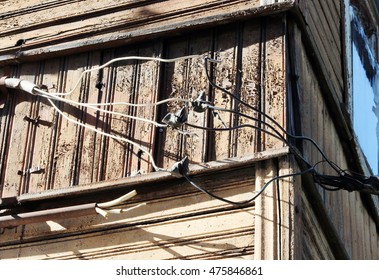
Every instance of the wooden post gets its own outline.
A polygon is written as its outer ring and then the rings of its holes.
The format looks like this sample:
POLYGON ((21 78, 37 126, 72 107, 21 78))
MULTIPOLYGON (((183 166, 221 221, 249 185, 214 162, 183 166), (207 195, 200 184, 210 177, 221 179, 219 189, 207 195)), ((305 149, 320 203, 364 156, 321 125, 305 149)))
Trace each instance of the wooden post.
MULTIPOLYGON (((300 178, 291 176, 290 177, 274 181, 266 189, 256 200, 255 260, 266 259, 272 260, 283 259, 299 259, 301 256, 301 216, 296 213, 300 202, 298 197, 299 193, 297 190, 300 185, 300 178)), ((295 163, 288 155, 277 159, 272 159, 258 163, 256 167, 256 190, 258 191, 271 179, 276 176, 281 176, 291 174, 296 172, 295 163)))

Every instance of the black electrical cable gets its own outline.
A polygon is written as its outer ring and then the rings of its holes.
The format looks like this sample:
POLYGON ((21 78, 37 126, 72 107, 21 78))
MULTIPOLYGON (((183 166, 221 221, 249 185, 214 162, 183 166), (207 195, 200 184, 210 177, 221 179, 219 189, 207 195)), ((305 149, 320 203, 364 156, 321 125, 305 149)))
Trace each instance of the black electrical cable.
POLYGON ((247 103, 227 90, 213 82, 209 74, 208 67, 208 61, 215 63, 217 63, 220 61, 207 57, 204 59, 205 69, 206 74, 209 84, 215 88, 220 90, 232 98, 236 100, 240 103, 268 119, 269 120, 281 130, 285 134, 289 137, 294 139, 305 140, 311 142, 316 148, 320 153, 322 156, 335 171, 339 174, 340 174, 344 171, 342 169, 338 167, 335 163, 331 162, 324 152, 322 150, 320 146, 312 139, 308 137, 304 136, 299 136, 293 135, 288 132, 274 119, 270 116, 247 103))
POLYGON ((282 175, 276 176, 267 181, 259 191, 259 192, 254 195, 251 199, 239 202, 235 202, 218 196, 199 186, 188 177, 187 173, 182 173, 183 177, 193 186, 200 191, 214 198, 233 205, 238 206, 242 206, 252 202, 264 192, 264 191, 268 186, 268 185, 277 180, 283 179, 285 178, 304 175, 305 174, 314 171, 314 167, 313 166, 310 168, 300 172, 282 175))
MULTIPOLYGON (((298 149, 294 149, 293 145, 275 128, 270 124, 269 124, 262 120, 245 114, 237 111, 223 108, 216 107, 209 105, 208 104, 208 108, 214 110, 224 111, 226 112, 233 113, 251 120, 258 122, 266 126, 274 131, 277 135, 277 136, 273 134, 266 130, 256 126, 250 126, 252 128, 257 129, 257 130, 268 134, 274 137, 279 140, 283 141, 286 145, 290 147, 293 153, 309 166, 313 166, 304 158, 305 157, 296 150, 298 149)), ((236 126, 231 129, 236 129, 240 128, 244 126, 248 126, 250 125, 243 125, 239 126, 236 126)), ((281 128, 282 132, 285 129, 278 124, 277 125, 281 128)), ((200 128, 202 127, 197 127, 200 128)))
POLYGON ((262 128, 252 125, 248 124, 244 124, 232 127, 220 128, 213 128, 198 126, 193 124, 187 123, 186 124, 186 125, 193 128, 200 129, 208 131, 228 131, 236 129, 245 128, 247 128, 246 127, 255 129, 270 135, 275 138, 279 140, 283 140, 282 138, 262 128))
MULTIPOLYGON (((292 152, 298 157, 305 163, 306 163, 308 167, 312 166, 301 154, 298 150, 294 148, 292 144, 287 141, 284 136, 272 126, 269 124, 267 124, 263 121, 247 115, 232 110, 224 109, 225 111, 238 114, 251 120, 256 120, 254 121, 260 122, 266 125, 274 131, 278 135, 276 135, 269 131, 260 127, 248 124, 243 124, 241 125, 228 128, 213 128, 203 127, 187 123, 186 124, 191 127, 199 129, 201 129, 209 131, 228 131, 241 128, 248 127, 252 128, 270 135, 275 138, 281 141, 282 141, 290 147, 292 152)), ((214 106, 209 106, 210 109, 214 109, 218 110, 220 108, 212 107, 214 106)))
MULTIPOLYGON (((285 138, 278 130, 271 125, 260 119, 245 114, 234 110, 217 107, 215 107, 211 105, 209 105, 208 108, 213 110, 222 111, 230 113, 233 113, 246 118, 260 123, 263 124, 271 129, 276 133, 278 137, 276 137, 277 139, 281 140, 287 144, 289 145, 288 141, 285 138)), ((275 137, 273 134, 270 134, 270 135, 275 137)), ((256 127, 257 129, 259 128, 257 127, 256 127)))

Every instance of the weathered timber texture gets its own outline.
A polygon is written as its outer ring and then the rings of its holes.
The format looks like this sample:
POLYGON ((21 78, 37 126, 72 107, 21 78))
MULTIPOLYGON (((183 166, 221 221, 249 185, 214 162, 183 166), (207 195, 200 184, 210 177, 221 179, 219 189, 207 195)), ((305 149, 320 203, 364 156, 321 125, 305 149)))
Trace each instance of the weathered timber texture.
MULTIPOLYGON (((285 125, 284 116, 285 69, 283 61, 284 49, 282 16, 270 17, 270 22, 260 19, 231 24, 165 40, 155 40, 148 43, 85 53, 35 62, 24 63, 14 68, 14 76, 45 85, 51 93, 71 91, 84 70, 94 68, 116 57, 141 56, 174 58, 191 54, 207 55, 220 59, 221 63, 209 64, 209 70, 215 83, 222 86, 258 110, 263 109, 282 125, 285 125)), ((111 139, 71 122, 59 115, 45 98, 32 96, 25 93, 12 91, 9 95, 12 100, 0 111, 4 129, 0 130, 1 138, 8 143, 1 147, 2 159, 1 187, 2 197, 9 197, 55 189, 126 177, 138 172, 147 173, 152 171, 151 160, 148 155, 129 143, 111 139), (35 123, 24 120, 25 116, 39 121, 35 123), (40 172, 27 171, 39 167, 40 172)), ((126 60, 112 64, 99 71, 87 73, 73 93, 63 97, 73 101, 86 103, 109 102, 124 102, 144 104, 174 97, 186 99, 197 97, 202 90, 216 107, 243 113, 259 119, 263 117, 219 90, 211 87, 207 80, 202 57, 190 59, 171 63, 160 63, 153 61, 126 60)), ((185 136, 170 128, 158 128, 142 121, 98 111, 88 108, 62 102, 54 102, 65 115, 72 119, 111 134, 124 137, 140 145, 153 156, 160 167, 168 168, 187 155, 193 164, 245 155, 268 149, 283 147, 283 143, 249 127, 227 131, 211 131, 185 126, 181 130, 195 132, 197 136, 185 136)), ((188 108, 188 122, 201 127, 218 128, 229 128, 244 124, 270 129, 237 114, 223 111, 197 113, 188 108)), ((121 105, 103 106, 104 109, 159 122, 169 112, 174 113, 184 106, 183 102, 173 101, 159 106, 139 107, 121 105)))
POLYGON ((332 92, 341 103, 344 99, 343 92, 343 86, 344 82, 343 75, 342 51, 341 22, 342 15, 341 10, 341 0, 318 0, 316 1, 299 1, 299 6, 307 27, 307 31, 314 47, 317 55, 321 62, 322 70, 327 78, 326 82, 332 92))
MULTIPOLYGON (((300 30, 295 28, 295 32, 291 35, 295 38, 295 46, 301 46, 294 51, 291 63, 295 64, 295 73, 299 99, 299 121, 302 135, 308 136, 315 140, 325 152, 329 159, 343 169, 348 168, 349 162, 344 147, 346 139, 341 138, 336 128, 337 120, 332 118, 332 114, 321 89, 320 82, 309 57, 302 46, 300 30)), ((365 203, 361 198, 359 193, 342 191, 332 192, 318 187, 318 196, 332 225, 332 232, 337 233, 337 237, 347 254, 346 258, 357 259, 378 259, 378 244, 379 240, 375 222, 365 207, 365 203)), ((310 201, 316 199, 302 196, 302 214, 304 226, 303 257, 313 259, 337 258, 333 250, 333 244, 326 245, 321 233, 317 233, 317 225, 326 221, 315 221, 311 212, 310 201)), ((324 174, 335 174, 332 168, 324 163, 320 164, 323 159, 318 151, 308 143, 303 143, 304 153, 307 159, 313 164, 320 162, 316 169, 324 174)), ((312 186, 305 185, 304 189, 312 186)), ((330 242, 327 237, 325 241, 330 242)))
MULTIPOLYGON (((301 179, 296 177, 290 177, 280 180, 276 180, 270 184, 263 194, 256 199, 255 214, 255 252, 254 257, 258 260, 277 260, 300 259, 302 252, 299 250, 302 239, 302 224, 299 214, 295 210, 295 206, 298 210, 301 204, 300 197, 298 197, 298 189, 301 185, 301 179)), ((266 161, 258 162, 256 166, 256 188, 257 190, 263 187, 267 181, 276 176, 281 176, 296 173, 297 165, 289 156, 285 157, 281 157, 266 161)))
MULTIPOLYGON (((60 220, 31 224, 10 229, 2 229, 0 236, 0 242, 2 249, 0 253, 0 259, 161 259, 210 259, 233 258, 252 259, 254 255, 254 233, 255 217, 254 203, 238 209, 214 199, 198 191, 183 180, 170 181, 166 180, 158 186, 152 183, 137 188, 139 195, 122 207, 130 207, 142 202, 147 204, 129 212, 117 215, 111 215, 106 219, 99 215, 71 218, 60 220)), ((220 196, 236 201, 245 200, 253 195, 255 182, 255 165, 251 165, 209 174, 195 176, 194 180, 209 190, 220 196)))
POLYGON ((156 37, 166 33, 175 33, 224 22, 229 22, 248 17, 286 10, 293 6, 293 1, 284 1, 271 5, 261 5, 260 1, 234 0, 225 1, 207 0, 199 0, 188 2, 177 0, 162 1, 150 0, 137 1, 133 0, 126 1, 110 0, 93 3, 93 1, 85 0, 81 1, 50 1, 42 3, 38 1, 28 1, 22 4, 15 1, 6 1, 0 15, 1 21, 0 36, 8 38, 0 43, 0 60, 22 59, 26 57, 44 55, 51 55, 58 52, 69 53, 76 52, 79 48, 83 50, 96 49, 100 46, 122 45, 131 41, 142 40, 148 37, 156 37))
MULTIPOLYGON (((256 0, 136 1, 41 1, 4 1, 0 15, 0 46, 0 75, 19 77, 46 86, 50 92, 70 91, 83 70, 98 66, 116 57, 136 55, 169 58, 197 54, 203 57, 168 64, 133 60, 120 62, 85 76, 76 90, 65 98, 82 102, 117 102, 148 103, 172 97, 196 98, 202 90, 212 104, 225 110, 234 110, 261 120, 265 118, 208 84, 202 63, 205 55, 222 61, 209 67, 212 80, 256 108, 265 112, 290 131, 310 137, 318 143, 330 159, 343 169, 355 167, 348 124, 344 118, 341 107, 346 99, 344 85, 341 0, 293 1, 256 0), (289 10, 288 14, 272 15, 289 10)), ((128 207, 145 201, 147 205, 121 215, 111 215, 107 221, 98 215, 39 223, 0 230, 0 259, 206 259, 232 258, 255 259, 379 259, 379 240, 375 214, 361 195, 344 191, 330 192, 316 185, 310 174, 273 182, 255 202, 241 208, 233 207, 200 193, 182 179, 172 179, 168 172, 153 174, 150 158, 133 145, 110 139, 83 127, 71 123, 55 112, 47 100, 9 89, 9 94, 2 92, 0 107, 0 190, 2 201, 18 201, 22 204, 11 210, 18 212, 54 208, 90 199, 113 195, 129 182, 138 188, 139 195, 123 206, 128 207), (137 172, 150 173, 142 177, 130 177, 137 172)), ((196 132, 197 137, 187 137, 172 129, 158 129, 147 123, 56 101, 57 106, 72 119, 136 142, 152 154, 158 165, 167 168, 185 156, 198 166, 232 163, 230 157, 240 156, 240 163, 248 155, 283 147, 283 143, 262 131, 246 128, 227 131, 206 131, 185 126, 180 130, 196 132)), ((194 181, 220 196, 236 201, 245 200, 274 176, 291 174, 300 170, 290 154, 264 161, 205 173, 201 168, 191 174, 194 181)), ((259 128, 269 128, 259 122, 226 111, 198 113, 189 110, 189 123, 202 127, 227 129, 244 123, 259 128)), ((104 106, 107 109, 160 122, 167 113, 174 113, 185 104, 176 101, 154 107, 104 106)), ((333 173, 320 154, 308 141, 297 146, 321 174, 333 173)))

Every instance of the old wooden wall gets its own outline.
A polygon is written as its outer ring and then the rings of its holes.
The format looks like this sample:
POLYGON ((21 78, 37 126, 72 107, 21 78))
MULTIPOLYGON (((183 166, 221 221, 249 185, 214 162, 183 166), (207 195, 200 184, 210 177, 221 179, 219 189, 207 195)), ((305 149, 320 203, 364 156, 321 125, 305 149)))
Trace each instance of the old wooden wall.
MULTIPOLYGON (((300 132, 314 139, 324 150, 332 162, 336 163, 343 169, 351 168, 356 170, 360 169, 352 137, 349 116, 343 113, 349 111, 348 97, 348 91, 345 83, 344 56, 344 17, 342 9, 343 5, 342 1, 298 1, 301 14, 304 21, 299 30, 295 27, 292 44, 302 46, 293 55, 292 63, 295 69, 294 75, 300 79, 294 82, 298 88, 300 121, 300 132)), ((344 191, 332 192, 319 188, 319 198, 327 216, 333 226, 331 230, 339 237, 331 243, 329 235, 318 230, 322 227, 317 219, 317 211, 311 209, 311 202, 309 197, 302 195, 304 236, 302 244, 303 248, 304 258, 329 258, 334 257, 330 245, 334 242, 339 246, 347 257, 354 259, 379 259, 379 241, 375 208, 368 207, 370 198, 362 196, 358 193, 351 193, 344 191)), ((316 150, 306 143, 304 146, 307 157, 314 163, 321 161, 322 157, 316 150)), ((317 169, 327 174, 335 174, 334 170, 322 163, 317 169)))
POLYGON ((299 0, 298 5, 306 25, 306 31, 308 32, 310 41, 314 47, 315 55, 319 58, 320 66, 322 70, 328 78, 324 81, 328 86, 333 95, 339 102, 343 102, 345 99, 344 93, 343 52, 343 42, 342 27, 343 21, 342 4, 341 0, 319 0, 315 1, 299 0))
MULTIPOLYGON (((321 203, 317 206, 325 209, 327 217, 317 217, 317 209, 314 209, 315 205, 311 200, 316 198, 311 198, 305 194, 311 186, 304 184, 303 188, 301 214, 303 218, 303 243, 303 259, 323 259, 336 258, 333 252, 338 246, 342 246, 347 258, 358 259, 379 259, 379 238, 375 221, 367 208, 367 202, 363 201, 361 195, 356 192, 339 191, 331 192, 318 187, 318 197, 321 203), (332 231, 338 236, 333 242, 323 229, 322 223, 329 220, 332 225, 332 231), (342 243, 337 246, 338 242, 342 243)), ((341 138, 334 118, 320 78, 320 73, 317 73, 310 57, 302 40, 301 30, 295 28, 292 44, 302 46, 293 53, 294 75, 299 78, 296 81, 299 99, 300 127, 302 134, 310 137, 316 141, 325 152, 329 159, 343 169, 351 168, 349 156, 344 147, 347 139, 341 138)), ((328 164, 322 163, 323 159, 321 155, 312 145, 304 143, 304 151, 307 158, 314 164, 320 162, 316 169, 323 174, 336 174, 328 164)))
MULTIPOLYGON (((1 176, 2 196, 6 197, 125 177, 140 169, 146 173, 152 170, 150 158, 133 145, 105 137, 93 131, 68 121, 56 112, 46 99, 29 95, 23 92, 9 91, 8 100, 1 112, 1 176), (42 168, 41 172, 33 173, 23 172, 35 167, 42 168), (28 121, 24 117, 41 120, 38 124, 28 121)), ((90 69, 117 57, 137 56, 174 58, 191 54, 214 56, 222 61, 211 70, 215 83, 224 86, 257 109, 261 108, 284 125, 284 93, 283 39, 282 17, 273 17, 269 23, 264 19, 242 22, 169 39, 152 41, 147 43, 84 53, 29 63, 23 63, 13 68, 12 76, 45 85, 51 92, 65 92, 71 90, 84 69, 90 69)), ((233 110, 260 118, 256 113, 221 92, 210 87, 205 74, 202 56, 188 60, 167 64, 134 60, 116 63, 102 70, 89 73, 73 93, 65 97, 71 100, 91 103, 120 101, 143 104, 173 97, 196 98, 200 91, 205 91, 208 99, 217 107, 233 110)), ((244 155, 269 148, 280 147, 284 145, 271 137, 250 128, 242 128, 237 130, 209 132, 189 127, 183 128, 198 134, 194 137, 187 137, 170 128, 160 130, 145 122, 79 107, 61 102, 58 106, 68 117, 106 132, 133 140, 153 154, 158 165, 167 168, 185 156, 196 163, 244 155)), ((216 128, 231 127, 248 123, 259 126, 257 122, 221 110, 218 117, 207 112, 202 114, 190 110, 188 122, 203 127, 216 128)), ((172 102, 155 107, 108 106, 109 110, 160 122, 166 113, 175 112, 184 105, 177 102, 172 102)))
MULTIPOLYGON (((131 207, 141 203, 147 204, 124 214, 112 214, 106 219, 99 215, 70 218, 24 225, 9 229, 1 229, 0 236, 0 259, 124 259, 144 260, 169 259, 223 259, 227 258, 248 259, 254 258, 255 238, 255 207, 253 203, 237 208, 214 199, 199 192, 183 180, 165 180, 160 182, 140 183, 137 187, 138 195, 122 207, 131 207)), ((239 168, 230 168, 196 176, 193 180, 217 195, 236 201, 240 201, 252 196, 255 188, 255 168, 253 163, 239 168)))
MULTIPOLYGON (((17 60, 21 57, 55 56, 57 52, 64 53, 97 49, 99 45, 106 46, 123 45, 127 42, 149 39, 164 36, 168 33, 179 33, 183 30, 192 30, 204 26, 235 20, 254 15, 268 13, 273 9, 266 9, 265 5, 261 5, 261 0, 230 0, 221 2, 216 0, 199 0, 188 2, 177 0, 129 0, 125 1, 117 0, 110 0, 94 2, 87 0, 73 0, 61 1, 51 0, 43 1, 33 0, 20 2, 13 0, 3 1, 0 16, 0 36, 9 39, 0 42, 0 60, 17 60)), ((294 1, 265 1, 269 4, 280 2, 273 10, 288 9, 294 1)))
MULTIPOLYGON (((222 60, 210 71, 213 80, 291 129, 296 125, 297 132, 312 138, 323 148, 330 159, 344 169, 355 165, 343 116, 344 86, 341 1, 296 1, 297 6, 293 9, 293 1, 284 1, 284 5, 264 6, 278 1, 194 1, 190 4, 174 0, 168 5, 159 1, 112 1, 106 6, 86 1, 45 1, 37 5, 31 1, 6 1, 2 13, 0 34, 10 39, 0 42, 0 74, 18 77, 47 86, 50 92, 70 90, 84 69, 90 69, 117 57, 134 55, 170 58, 193 54, 206 55, 222 60), (286 108, 286 94, 298 101, 293 108, 286 108), (62 17, 62 6, 75 13, 62 17), (290 14, 266 15, 291 8, 290 14), (46 9, 50 9, 56 17, 47 16, 46 9)), ((327 259, 343 257, 358 259, 378 259, 379 241, 374 220, 367 205, 357 193, 325 191, 306 178, 293 177, 275 184, 247 208, 236 209, 199 194, 182 181, 170 181, 156 186, 150 182, 130 205, 148 201, 146 207, 106 221, 98 216, 29 225, 2 230, 0 240, 3 247, 0 258, 141 258, 145 259, 170 258, 196 259, 228 257, 282 259, 327 259), (316 188, 316 196, 308 191, 316 188), (173 223, 178 230, 171 232, 173 223)), ((146 153, 141 153, 135 146, 108 138, 64 119, 42 98, 10 90, 0 110, 0 182, 2 198, 44 195, 51 192, 96 188, 97 184, 128 177, 140 169, 144 174, 152 171, 151 161, 146 153), (23 172, 35 167, 44 169, 36 173, 23 172), (26 119, 38 119, 38 125, 26 119)), ((259 118, 258 114, 210 86, 206 79, 202 57, 168 64, 132 60, 117 63, 87 75, 75 92, 64 98, 90 103, 123 101, 137 103, 152 102, 170 97, 195 98, 203 90, 215 106, 234 110, 259 118)), ((226 131, 205 131, 185 126, 184 129, 196 132, 198 137, 186 137, 170 129, 158 129, 144 122, 62 103, 56 103, 64 113, 76 120, 113 134, 135 141, 151 153, 158 165, 166 168, 186 156, 194 163, 215 162, 282 147, 283 143, 264 133, 250 128, 226 131)), ((230 171, 200 176, 196 179, 223 197, 239 200, 245 198, 275 175, 297 172, 298 166, 287 157, 230 171)), ((200 114, 189 111, 189 123, 211 128, 231 127, 241 124, 260 125, 254 121, 225 112, 200 114)), ((113 110, 160 122, 166 113, 176 111, 181 107, 177 101, 155 107, 143 108, 108 106, 113 110)), ((331 172, 317 151, 308 144, 303 143, 305 157, 324 173, 331 172)))
MULTIPOLYGON (((215 106, 240 112, 258 118, 262 116, 208 85, 203 65, 204 55, 222 60, 210 70, 215 83, 226 88, 254 107, 269 114, 285 127, 285 54, 284 37, 285 27, 283 15, 247 20, 141 43, 90 51, 2 67, 1 73, 24 79, 46 86, 50 92, 65 92, 71 90, 83 71, 100 65, 114 58, 134 55, 171 58, 194 54, 203 56, 168 64, 133 60, 119 62, 87 75, 73 93, 64 97, 71 100, 91 103, 102 102, 115 102, 148 103, 172 97, 195 98, 202 90, 215 106)), ((259 240, 255 243, 255 203, 238 209, 202 194, 182 180, 155 184, 151 182, 138 190, 139 195, 126 206, 147 201, 147 205, 126 215, 114 216, 105 221, 100 215, 21 226, 11 229, 2 229, 0 236, 1 250, 0 258, 163 259, 208 259, 233 257, 254 259, 254 247, 258 244, 260 251, 265 246, 272 247, 265 256, 260 254, 256 258, 293 258, 293 242, 287 237, 281 249, 277 240, 263 234, 269 227, 271 232, 281 232, 281 236, 292 236, 292 223, 287 218, 294 212, 290 203, 293 191, 289 182, 283 184, 282 200, 286 202, 280 218, 271 210, 258 217, 259 240), (282 225, 275 225, 282 218, 282 225)), ((9 90, 4 108, 0 109, 1 117, 1 194, 3 199, 16 196, 23 201, 43 199, 35 208, 52 207, 51 203, 42 202, 45 197, 59 193, 63 199, 59 206, 75 202, 67 200, 76 189, 89 193, 92 186, 96 190, 100 182, 117 183, 118 179, 129 176, 140 168, 144 174, 152 171, 151 159, 132 145, 108 138, 65 119, 43 98, 29 95, 23 92, 9 90), (22 172, 38 166, 44 170, 34 173, 22 172), (24 117, 40 120, 36 123, 28 121, 24 117)), ((185 156, 204 167, 204 162, 231 162, 229 158, 256 155, 263 151, 281 148, 284 144, 271 136, 251 128, 222 131, 205 131, 186 126, 182 129, 197 132, 198 137, 186 137, 171 129, 159 129, 138 120, 116 116, 57 101, 57 106, 69 117, 103 131, 135 141, 151 153, 158 165, 167 168, 185 156)), ((255 188, 255 166, 250 165, 209 175, 200 175, 194 180, 222 197, 237 201, 251 197, 255 188)), ((232 127, 247 124, 263 127, 259 123, 237 115, 221 111, 218 116, 208 112, 201 114, 189 111, 188 122, 200 126, 214 128, 232 127)), ((182 105, 176 101, 155 107, 108 106, 112 110, 160 122, 166 113, 177 111, 182 105)), ((270 175, 291 171, 262 163, 265 171, 259 171, 258 187, 269 179, 263 173, 270 175)), ((110 187, 102 195, 111 195, 116 191, 110 187)), ((269 194, 269 204, 276 205, 269 194)))

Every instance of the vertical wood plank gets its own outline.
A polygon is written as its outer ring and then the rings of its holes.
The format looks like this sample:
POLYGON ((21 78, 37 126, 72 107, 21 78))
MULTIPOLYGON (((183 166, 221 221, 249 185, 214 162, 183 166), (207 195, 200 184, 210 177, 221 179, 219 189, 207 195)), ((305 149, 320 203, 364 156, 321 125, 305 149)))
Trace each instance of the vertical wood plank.
MULTIPOLYGON (((107 82, 107 87, 106 101, 119 102, 135 103, 135 87, 137 76, 137 61, 133 60, 125 60, 108 67, 106 72, 107 82)), ((120 178, 126 176, 130 171, 130 167, 131 159, 135 156, 133 153, 133 146, 128 143, 109 138, 105 138, 103 143, 107 143, 105 148, 106 160, 104 166, 105 180, 120 178)), ((104 127, 109 133, 132 140, 134 124, 133 119, 125 117, 108 115, 104 116, 104 127), (107 130, 105 126, 109 127, 107 130)), ((108 106, 108 109, 129 115, 134 115, 135 107, 120 105, 122 106, 108 106)), ((126 48, 118 50, 113 55, 117 57, 126 57, 138 55, 138 50, 135 49, 131 50, 126 48)), ((111 58, 109 53, 106 57, 110 60, 111 58)))
MULTIPOLYGON (((102 74, 105 85, 102 93, 104 102, 121 102, 134 103, 134 88, 136 69, 136 60, 124 60, 104 68, 102 74)), ((102 136, 100 141, 99 154, 101 162, 99 165, 99 171, 103 174, 99 174, 99 180, 109 180, 124 177, 129 171, 128 158, 132 156, 132 147, 128 143, 119 141, 108 137, 102 136)), ((105 132, 109 133, 127 138, 131 138, 132 126, 132 119, 119 116, 114 116, 104 113, 99 113, 99 124, 105 132)), ((137 55, 137 50, 120 49, 115 51, 103 53, 102 63, 109 61, 115 57, 127 57, 137 55)), ((103 108, 132 116, 134 108, 122 105, 106 106, 103 108)))
MULTIPOLYGON (((44 169, 44 172, 30 175, 28 192, 39 192, 50 188, 49 184, 50 168, 52 161, 51 155, 54 153, 54 140, 53 136, 55 115, 55 110, 45 98, 39 96, 38 101, 38 109, 34 117, 39 117, 40 122, 36 125, 35 129, 36 129, 34 142, 32 164, 28 167, 40 167, 44 169)), ((59 59, 53 59, 44 62, 41 83, 47 87, 49 91, 56 91, 59 81, 59 71, 61 60, 59 59)))
MULTIPOLYGON (((99 164, 97 156, 101 139, 97 133, 87 128, 81 128, 80 138, 78 140, 80 142, 76 157, 78 158, 76 174, 77 178, 76 179, 77 184, 85 184, 93 182, 96 175, 99 164)), ((101 94, 99 96, 99 90, 96 86, 98 82, 99 75, 99 71, 94 71, 87 75, 84 82, 83 91, 81 99, 83 103, 97 103, 103 101, 101 94)), ((81 118, 82 122, 94 128, 100 125, 97 123, 101 120, 100 115, 97 111, 90 108, 81 107, 82 113, 81 118)), ((90 69, 99 66, 101 54, 100 52, 94 52, 89 54, 88 63, 88 68, 90 69)), ((104 106, 100 107, 104 109, 104 106)))
MULTIPOLYGON (((286 260, 299 258, 299 252, 301 252, 301 238, 299 238, 299 233, 301 233, 302 229, 301 223, 299 223, 299 215, 296 214, 296 210, 295 208, 301 199, 300 197, 301 185, 301 177, 293 176, 278 181, 276 191, 279 196, 277 200, 278 218, 280 218, 280 223, 278 226, 278 235, 279 259, 286 260)), ((279 176, 291 174, 295 173, 299 171, 295 161, 288 156, 279 159, 279 176)))
MULTIPOLYGON (((0 198, 4 190, 5 184, 5 177, 7 166, 7 158, 9 155, 9 149, 8 149, 11 136, 12 122, 13 117, 12 116, 13 108, 15 100, 15 96, 8 91, 6 92, 0 92, 3 104, 2 108, 0 108, 0 145, 1 143, 0 150, 0 198)), ((5 69, 1 68, 0 71, 1 77, 11 73, 6 73, 5 69)))
MULTIPOLYGON (((286 128, 285 117, 285 90, 286 86, 285 77, 285 67, 284 60, 285 56, 284 43, 284 38, 283 34, 284 28, 283 20, 282 16, 269 18, 270 24, 266 23, 265 44, 265 78, 264 82, 265 100, 264 109, 266 113, 279 123, 282 127, 286 128)), ((265 148, 267 149, 283 147, 283 143, 269 135, 266 135, 265 140, 265 148)))
MULTIPOLYGON (((161 99, 171 98, 196 99, 202 90, 210 101, 208 81, 203 66, 203 58, 199 57, 184 61, 180 61, 164 65, 164 79, 163 90, 161 99)), ((207 160, 207 153, 211 148, 207 143, 210 134, 204 130, 191 128, 190 126, 185 126, 181 129, 196 133, 196 136, 183 136, 176 131, 170 128, 165 129, 161 134, 165 141, 163 144, 164 149, 164 153, 158 153, 164 167, 171 167, 173 163, 181 159, 185 156, 188 156, 191 162, 201 162, 207 160)), ((199 33, 195 36, 183 37, 173 42, 167 43, 167 51, 168 57, 173 58, 189 54, 199 54, 208 55, 211 48, 212 40, 211 32, 207 31, 199 33)), ((207 122, 209 111, 201 113, 195 112, 189 107, 188 114, 188 123, 194 125, 202 127, 210 127, 207 122)), ((181 109, 186 104, 182 102, 172 101, 161 107, 162 117, 168 112, 174 113, 181 109)))
MULTIPOLYGON (((188 69, 187 85, 186 85, 188 94, 187 97, 195 100, 201 92, 205 92, 206 99, 210 100, 208 79, 207 79, 203 63, 203 56, 189 60, 188 69)), ((195 132, 197 136, 185 137, 185 153, 193 163, 200 163, 207 160, 206 154, 207 155, 209 135, 211 135, 204 130, 200 129, 191 129, 190 127, 186 127, 187 131, 195 132)), ((195 35, 191 35, 189 38, 189 53, 195 55, 209 55, 212 43, 212 34, 209 30, 204 32, 200 32, 195 35)), ((202 127, 209 127, 208 121, 209 115, 212 113, 208 110, 202 113, 196 112, 190 108, 188 116, 188 123, 202 127)))
MULTIPOLYGON (((241 99, 257 109, 259 109, 260 99, 260 70, 259 66, 261 62, 260 59, 260 42, 261 24, 257 21, 245 22, 243 31, 242 52, 242 76, 241 99)), ((250 153, 257 152, 260 139, 257 137, 260 135, 256 129, 248 128, 238 129, 237 143, 237 156, 246 155, 250 153)), ((249 116, 259 119, 260 115, 252 110, 242 105, 238 105, 238 111, 249 116)), ((246 119, 241 117, 239 120, 239 125, 247 124, 260 127, 260 124, 256 121, 246 119)))
MULTIPOLYGON (((15 96, 14 99, 14 110, 11 114, 13 114, 11 128, 11 133, 8 151, 9 155, 7 159, 2 197, 6 197, 17 196, 22 192, 24 180, 23 175, 18 174, 19 171, 23 172, 26 167, 25 157, 27 152, 27 147, 31 128, 31 124, 23 119, 26 116, 31 116, 33 108, 33 103, 36 98, 27 93, 20 91, 14 91, 15 96)), ((38 63, 30 63, 28 64, 23 64, 20 69, 20 74, 19 78, 33 82, 35 82, 35 77, 38 72, 38 63)))
POLYGON ((365 236, 364 219, 363 211, 363 207, 361 204, 360 194, 356 192, 355 200, 356 214, 355 212, 356 218, 356 223, 357 237, 356 235, 357 240, 356 255, 356 259, 361 260, 363 260, 365 256, 365 245, 362 241, 365 236))
MULTIPOLYGON (((76 167, 75 157, 78 146, 78 138, 81 128, 77 125, 60 116, 59 134, 57 139, 57 143, 55 155, 54 172, 54 188, 59 188, 71 186, 75 184, 74 171, 76 167)), ((67 58, 67 63, 65 72, 64 89, 65 92, 69 91, 73 88, 87 64, 88 59, 87 55, 77 54, 79 55, 74 55, 67 58)), ((66 103, 60 105, 60 108, 65 115, 74 120, 80 121, 82 111, 76 107, 66 103)), ((82 80, 80 84, 73 93, 66 97, 67 98, 76 101, 80 100, 83 89, 84 81, 82 80)))
MULTIPOLYGON (((276 183, 272 184, 256 199, 256 212, 255 247, 255 252, 254 256, 256 260, 269 260, 278 259, 278 253, 277 208, 276 201, 277 197, 276 192, 276 183)), ((263 162, 259 162, 256 167, 256 190, 259 191, 267 181, 277 174, 277 168, 272 160, 268 160, 263 162)))
MULTIPOLYGON (((171 63, 166 63, 163 68, 163 80, 161 99, 174 98, 181 98, 185 99, 188 98, 188 85, 187 81, 188 73, 188 61, 181 60, 171 63)), ((169 168, 176 162, 183 158, 183 144, 184 136, 180 134, 176 131, 169 127, 160 131, 162 151, 157 151, 159 162, 163 168, 169 168)), ((168 58, 177 58, 188 54, 188 37, 181 37, 168 43, 166 49, 166 54, 168 58)), ((168 113, 176 113, 183 107, 183 103, 175 102, 171 102, 161 106, 160 117, 163 118, 168 113)))
MULTIPOLYGON (((135 103, 140 104, 152 103, 157 101, 160 63, 155 61, 138 61, 138 70, 136 79, 135 103)), ((152 155, 153 153, 153 139, 155 139, 155 134, 158 129, 151 124, 136 120, 134 127, 134 132, 131 138, 140 145, 152 155)), ((130 170, 131 172, 141 170, 148 172, 152 171, 151 158, 146 153, 142 153, 139 157, 140 151, 136 146, 131 147, 134 155, 130 160, 131 161, 130 170)), ((139 49, 139 56, 156 57, 161 55, 162 49, 161 41, 156 42, 156 43, 139 49)), ((135 116, 150 120, 155 120, 156 112, 156 107, 137 107, 134 111, 135 116)))
MULTIPOLYGON (((239 96, 236 86, 236 66, 238 38, 238 32, 237 25, 232 25, 227 28, 217 29, 215 39, 215 44, 216 58, 220 60, 220 63, 215 64, 214 80, 217 85, 219 85, 229 91, 234 95, 239 96)), ((216 131, 214 134, 215 147, 214 160, 224 159, 232 156, 232 150, 235 150, 235 143, 232 136, 233 135, 232 131, 216 131)), ((233 111, 235 99, 215 89, 213 101, 215 106, 233 111)), ((233 126, 233 114, 228 112, 218 111, 218 117, 213 117, 213 127, 218 128, 230 127, 233 126)))
POLYGON ((372 221, 370 217, 366 211, 365 210, 363 214, 364 216, 364 231, 363 229, 364 234, 362 240, 363 238, 364 254, 364 258, 365 260, 369 260, 372 259, 372 248, 371 231, 371 227, 372 221))

